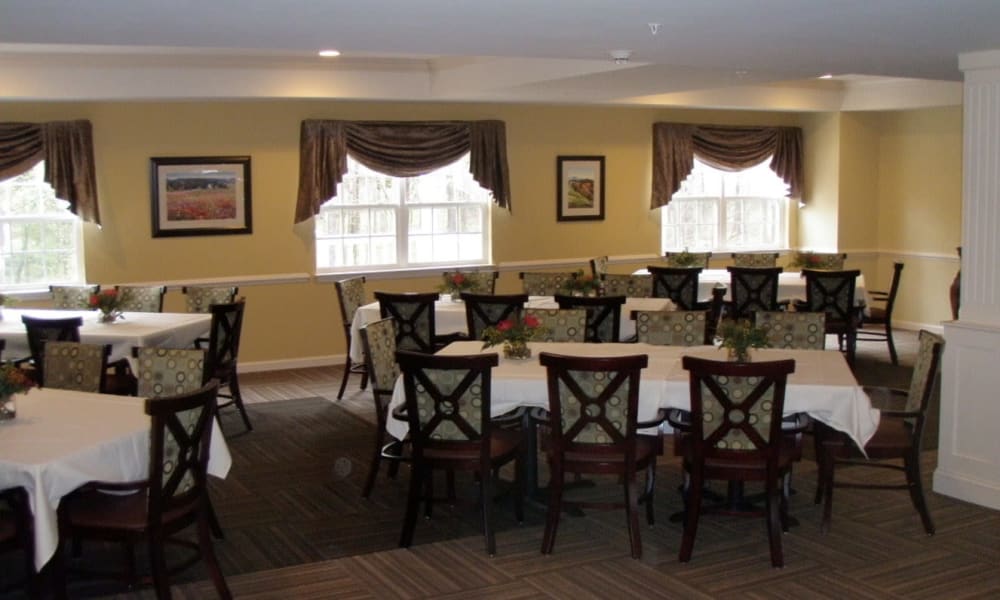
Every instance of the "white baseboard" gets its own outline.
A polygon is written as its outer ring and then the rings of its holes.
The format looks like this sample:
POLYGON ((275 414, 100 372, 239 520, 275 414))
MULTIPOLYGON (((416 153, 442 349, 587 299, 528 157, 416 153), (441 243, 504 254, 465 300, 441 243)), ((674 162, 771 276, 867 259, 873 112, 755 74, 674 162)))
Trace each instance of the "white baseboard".
POLYGON ((996 510, 1000 510, 1000 488, 995 481, 984 481, 958 472, 946 471, 938 466, 933 475, 933 491, 951 497, 996 510))

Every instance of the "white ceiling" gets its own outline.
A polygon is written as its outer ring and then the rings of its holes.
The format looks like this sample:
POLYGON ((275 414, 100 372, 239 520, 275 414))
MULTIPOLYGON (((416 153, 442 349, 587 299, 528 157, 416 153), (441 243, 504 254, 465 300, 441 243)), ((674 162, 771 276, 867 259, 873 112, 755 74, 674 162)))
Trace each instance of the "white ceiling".
POLYGON ((225 98, 264 97, 356 98, 434 101, 554 102, 785 108, 789 110, 879 108, 879 103, 944 104, 960 101, 959 53, 1000 48, 1000 0, 591 0, 227 0, 0 0, 0 99, 225 98), (629 64, 614 64, 610 51, 630 50, 629 64), (332 47, 343 52, 338 59, 319 59, 317 50, 332 47), (831 82, 813 79, 823 72, 840 76, 831 82), (660 24, 655 36, 648 24, 660 24))

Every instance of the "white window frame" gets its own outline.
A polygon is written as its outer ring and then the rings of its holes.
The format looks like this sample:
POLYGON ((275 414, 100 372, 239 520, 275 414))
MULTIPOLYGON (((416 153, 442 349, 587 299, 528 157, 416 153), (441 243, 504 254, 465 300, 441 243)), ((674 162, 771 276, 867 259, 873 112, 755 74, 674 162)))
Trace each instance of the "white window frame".
POLYGON ((723 184, 720 180, 717 194, 697 194, 692 191, 690 182, 694 177, 715 175, 722 172, 696 159, 692 173, 684 182, 669 204, 661 210, 661 251, 665 252, 685 250, 704 252, 738 252, 772 250, 786 250, 789 244, 789 215, 792 205, 787 195, 787 186, 768 167, 770 158, 747 170, 759 169, 773 175, 773 195, 757 193, 740 193, 728 190, 731 180, 723 184), (778 212, 770 226, 776 228, 771 241, 759 241, 731 242, 726 239, 728 211, 741 201, 773 203, 771 209, 778 212), (680 241, 670 243, 670 227, 690 227, 700 225, 704 227, 713 226, 712 243, 704 243, 704 235, 701 241, 684 235, 679 228, 674 237, 680 241), (714 223, 710 220, 700 223, 674 223, 681 218, 677 214, 686 208, 691 212, 714 212, 717 216, 714 223))
MULTIPOLYGON (((467 193, 474 198, 469 202, 446 201, 442 202, 405 202, 420 184, 420 177, 404 178, 391 177, 369 170, 348 155, 348 170, 338 188, 338 195, 324 203, 316 220, 315 236, 316 244, 316 274, 371 273, 424 269, 436 271, 443 267, 478 266, 492 264, 492 202, 490 193, 475 182, 468 170, 468 154, 454 163, 424 177, 442 177, 441 171, 449 171, 453 179, 462 178, 458 193, 467 193), (462 259, 460 254, 439 260, 419 260, 411 255, 411 242, 418 237, 435 237, 434 233, 409 232, 408 227, 415 210, 456 209, 460 211, 463 207, 475 207, 480 214, 481 258, 462 259), (333 258, 321 254, 332 251, 326 240, 334 244, 340 239, 390 237, 388 233, 380 235, 368 226, 368 231, 357 235, 347 233, 327 234, 323 231, 325 218, 337 218, 330 213, 342 209, 369 209, 369 224, 375 220, 374 210, 390 210, 394 216, 395 260, 371 265, 373 247, 369 246, 369 264, 333 266, 333 258), (352 193, 353 181, 358 176, 381 178, 392 181, 391 190, 393 201, 339 204, 342 194, 352 193)), ((460 231, 437 234, 443 236, 460 236, 460 231)))
POLYGON ((86 281, 82 227, 82 221, 70 211, 68 202, 57 198, 52 187, 44 181, 44 161, 41 161, 26 173, 0 181, 0 270, 0 284, 4 293, 47 291, 50 284, 82 284, 86 281), (23 283, 6 283, 7 258, 17 255, 30 254, 63 253, 61 249, 14 251, 10 246, 10 225, 29 223, 47 224, 52 223, 70 224, 70 233, 71 273, 69 278, 46 277, 41 281, 34 281, 23 283), (10 214, 3 208, 3 204, 18 192, 18 188, 30 186, 36 188, 33 193, 47 195, 46 201, 53 201, 63 210, 53 211, 41 211, 24 214, 10 214), (16 185, 14 181, 21 179, 16 185))

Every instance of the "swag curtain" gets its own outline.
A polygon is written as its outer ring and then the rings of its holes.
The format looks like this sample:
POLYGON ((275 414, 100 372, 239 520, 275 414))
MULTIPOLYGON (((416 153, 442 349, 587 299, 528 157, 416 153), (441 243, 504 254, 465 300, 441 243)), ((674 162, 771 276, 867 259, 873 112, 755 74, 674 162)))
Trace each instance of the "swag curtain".
POLYGON ((97 194, 91 123, 85 120, 38 123, 0 123, 0 180, 25 173, 40 161, 45 160, 44 180, 53 187, 56 197, 68 202, 70 211, 79 216, 83 221, 100 224, 100 219, 97 194))
POLYGON ((347 153, 371 169, 398 177, 418 176, 452 163, 466 153, 470 153, 470 172, 480 185, 491 192, 496 203, 501 207, 510 209, 510 197, 504 121, 473 121, 383 122, 324 120, 304 120, 301 125, 299 190, 294 222, 298 223, 317 215, 321 205, 337 194, 337 188, 347 170, 347 153))
POLYGON ((770 168, 789 185, 789 198, 801 198, 803 182, 802 133, 799 127, 761 127, 698 125, 678 123, 653 123, 653 175, 651 209, 666 206, 693 168, 695 156, 714 167, 730 171, 748 168, 771 156, 770 168))

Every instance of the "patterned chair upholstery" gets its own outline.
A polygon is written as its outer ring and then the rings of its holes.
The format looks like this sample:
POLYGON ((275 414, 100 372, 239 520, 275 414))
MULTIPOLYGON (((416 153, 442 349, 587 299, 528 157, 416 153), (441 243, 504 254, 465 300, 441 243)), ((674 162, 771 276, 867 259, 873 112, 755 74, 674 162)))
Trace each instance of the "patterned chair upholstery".
POLYGON ((462 293, 462 298, 465 305, 468 338, 474 340, 482 339, 483 331, 488 327, 494 326, 503 320, 510 318, 520 318, 524 305, 528 300, 528 294, 495 295, 462 293))
MULTIPOLYGON (((356 311, 365 304, 365 277, 356 277, 337 281, 335 285, 338 296, 342 325, 345 333, 346 347, 350 349, 352 342, 352 324, 356 311)), ((344 369, 340 387, 338 392, 337 399, 341 399, 346 389, 348 379, 351 374, 361 374, 360 386, 362 390, 366 388, 368 376, 366 363, 357 364, 353 362, 348 351, 345 355, 344 369)))
POLYGON ((846 253, 827 253, 805 252, 800 252, 795 255, 792 262, 803 269, 830 270, 843 270, 847 255, 846 253))
POLYGON ((626 300, 625 296, 582 297, 561 295, 557 294, 554 298, 561 310, 584 309, 587 315, 585 341, 595 343, 611 343, 620 341, 620 332, 621 310, 626 300))
POLYGON ((539 321, 541 326, 546 328, 547 333, 535 341, 554 342, 584 342, 586 334, 587 313, 585 309, 550 309, 526 308, 524 314, 533 316, 539 321))
POLYGON ((797 312, 825 312, 825 333, 838 335, 838 339, 844 339, 844 350, 849 364, 853 367, 855 359, 857 332, 863 308, 855 305, 855 290, 857 277, 861 274, 860 270, 840 271, 802 269, 806 280, 806 301, 797 305, 797 312))
POLYGON ((187 312, 192 313, 209 313, 211 305, 216 304, 226 304, 234 302, 238 291, 238 287, 214 287, 186 286, 182 288, 182 292, 186 297, 186 302, 187 312))
POLYGON ((47 341, 44 345, 44 365, 42 386, 60 389, 98 393, 104 392, 105 388, 104 384, 110 350, 110 345, 90 344, 75 342, 47 341))
POLYGON ((67 310, 76 310, 89 308, 89 303, 91 295, 99 293, 100 285, 75 286, 55 285, 48 286, 52 297, 53 308, 67 310))
POLYGON ((607 273, 608 265, 608 256, 601 256, 590 259, 591 272, 594 278, 597 279, 604 277, 607 273))
POLYGON ((573 279, 576 273, 571 272, 559 273, 553 272, 523 272, 519 274, 522 280, 523 292, 531 296, 553 296, 563 290, 567 283, 573 279))
MULTIPOLYGON (((495 294, 495 282, 499 275, 498 271, 461 271, 471 286, 465 290, 465 292, 481 294, 495 294)), ((451 277, 455 272, 449 271, 443 273, 443 282, 447 285, 451 277)))
POLYGON ((678 252, 665 252, 663 259, 669 267, 695 267, 708 268, 710 259, 713 253, 709 252, 700 253, 678 252))
POLYGON ((755 325, 766 329, 769 343, 772 348, 825 350, 825 313, 817 312, 760 311, 755 314, 755 325))
POLYGON ((733 266, 740 267, 775 267, 780 253, 764 253, 756 252, 754 253, 732 253, 733 266))
POLYGON ((706 337, 707 311, 635 311, 634 315, 636 322, 637 342, 668 346, 691 346, 704 345, 709 342, 706 337))
POLYGON ((438 293, 390 293, 377 291, 374 295, 380 306, 380 318, 391 318, 395 320, 396 330, 396 344, 398 349, 432 353, 437 350, 435 328, 435 303, 438 298, 438 293))
POLYGON ((778 295, 779 275, 784 270, 780 267, 727 267, 730 277, 730 300, 726 306, 726 317, 732 319, 750 319, 756 311, 774 311, 779 309, 778 295))
POLYGON ((362 492, 362 497, 368 498, 374 485, 382 460, 390 460, 389 474, 394 477, 398 469, 398 463, 402 460, 401 449, 398 443, 386 441, 385 429, 388 416, 388 408, 400 370, 396 361, 396 335, 393 319, 383 319, 367 324, 360 332, 365 354, 366 365, 371 382, 377 418, 373 452, 365 485, 362 492))
POLYGON ((653 297, 653 280, 651 275, 605 274, 603 277, 603 282, 604 294, 609 296, 644 297, 653 297))
POLYGON ((660 267, 651 265, 646 268, 650 273, 653 283, 653 297, 668 298, 681 310, 697 310, 709 308, 708 304, 698 301, 699 279, 702 268, 698 267, 693 268, 685 267, 676 268, 672 267, 660 267))
POLYGON ((169 396, 192 392, 202 387, 205 373, 205 351, 200 349, 175 349, 151 347, 133 348, 133 355, 137 360, 138 395, 142 397, 156 397, 169 396))
POLYGON ((166 290, 166 286, 115 286, 122 298, 121 310, 125 312, 162 312, 163 306, 163 301, 166 290))
POLYGON ((26 335, 30 352, 30 359, 19 359, 14 363, 21 367, 29 362, 33 370, 28 370, 27 374, 37 383, 44 381, 44 346, 46 342, 53 341, 80 342, 79 330, 83 322, 82 317, 77 317, 54 319, 46 319, 22 315, 21 320, 25 327, 26 335))

